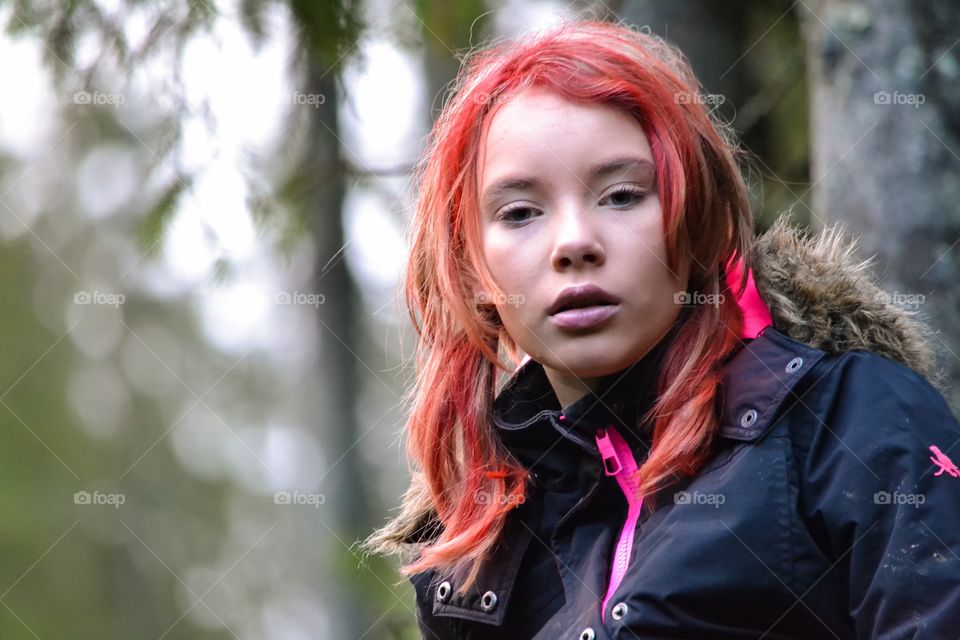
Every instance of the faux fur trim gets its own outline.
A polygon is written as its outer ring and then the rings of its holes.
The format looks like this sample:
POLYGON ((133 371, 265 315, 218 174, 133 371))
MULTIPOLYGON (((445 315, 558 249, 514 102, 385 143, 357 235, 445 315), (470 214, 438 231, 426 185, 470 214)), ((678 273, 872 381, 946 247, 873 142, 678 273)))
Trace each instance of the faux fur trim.
POLYGON ((836 224, 812 236, 790 225, 786 216, 781 216, 770 229, 756 240, 752 248, 751 257, 757 289, 770 311, 776 329, 796 340, 828 353, 837 353, 854 350, 868 350, 902 363, 926 377, 933 384, 938 384, 941 376, 938 371, 931 330, 925 325, 918 313, 895 304, 893 297, 874 282, 870 270, 873 259, 858 261, 855 256, 857 240, 847 241, 836 224))

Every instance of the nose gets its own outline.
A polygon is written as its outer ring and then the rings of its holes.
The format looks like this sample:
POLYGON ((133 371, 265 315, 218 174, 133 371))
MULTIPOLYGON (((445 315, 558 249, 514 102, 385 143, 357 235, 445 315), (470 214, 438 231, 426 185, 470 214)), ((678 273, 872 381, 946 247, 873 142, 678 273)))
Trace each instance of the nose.
POLYGON ((589 216, 581 211, 569 211, 564 213, 558 213, 555 218, 557 226, 553 251, 551 258, 553 268, 558 271, 583 268, 588 265, 599 266, 605 262, 605 252, 595 230, 590 223, 589 216))

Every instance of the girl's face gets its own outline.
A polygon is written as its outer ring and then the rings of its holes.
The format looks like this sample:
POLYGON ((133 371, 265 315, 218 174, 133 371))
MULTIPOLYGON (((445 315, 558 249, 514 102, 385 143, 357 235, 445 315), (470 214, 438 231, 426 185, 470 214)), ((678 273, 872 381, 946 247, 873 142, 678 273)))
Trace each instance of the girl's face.
POLYGON ((682 309, 675 296, 686 289, 689 270, 675 276, 668 268, 661 209, 650 145, 641 127, 632 117, 614 107, 573 103, 538 87, 514 96, 494 115, 480 150, 480 204, 483 253, 491 275, 505 295, 493 301, 506 330, 523 351, 542 364, 564 407, 595 387, 599 377, 620 371, 644 356, 667 333, 682 309))

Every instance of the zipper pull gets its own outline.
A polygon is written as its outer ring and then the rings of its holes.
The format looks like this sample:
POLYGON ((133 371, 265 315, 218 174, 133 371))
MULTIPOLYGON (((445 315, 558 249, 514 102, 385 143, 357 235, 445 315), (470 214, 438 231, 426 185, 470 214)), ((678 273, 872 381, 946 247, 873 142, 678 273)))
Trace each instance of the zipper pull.
POLYGON ((604 471, 607 476, 615 475, 621 472, 623 468, 621 461, 611 440, 605 429, 597 429, 595 432, 595 439, 599 450, 603 460, 604 471))

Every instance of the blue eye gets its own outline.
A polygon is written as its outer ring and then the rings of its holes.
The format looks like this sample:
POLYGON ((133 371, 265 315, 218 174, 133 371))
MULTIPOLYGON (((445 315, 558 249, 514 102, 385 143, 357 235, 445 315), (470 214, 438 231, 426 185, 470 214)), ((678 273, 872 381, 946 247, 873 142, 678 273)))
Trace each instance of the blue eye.
POLYGON ((511 223, 522 223, 527 221, 532 218, 536 211, 533 207, 520 204, 521 205, 508 206, 496 215, 495 220, 511 223))
POLYGON ((620 202, 612 202, 614 207, 620 209, 627 208, 634 204, 638 203, 648 195, 648 192, 638 188, 626 185, 617 188, 606 195, 601 201, 602 203, 610 199, 618 199, 620 202))

